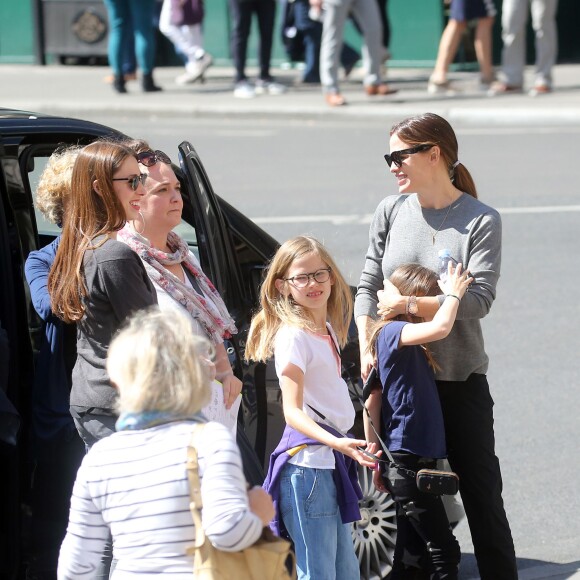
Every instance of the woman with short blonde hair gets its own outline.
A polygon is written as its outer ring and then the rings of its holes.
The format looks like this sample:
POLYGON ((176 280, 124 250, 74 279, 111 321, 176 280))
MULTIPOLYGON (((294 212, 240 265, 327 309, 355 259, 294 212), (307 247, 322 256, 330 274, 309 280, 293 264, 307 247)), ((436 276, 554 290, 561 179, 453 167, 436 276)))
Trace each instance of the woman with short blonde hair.
POLYGON ((124 330, 112 340, 107 359, 107 369, 112 382, 118 389, 117 409, 120 415, 124 413, 138 413, 154 411, 175 413, 181 415, 193 415, 209 402, 210 392, 207 367, 202 366, 200 357, 209 355, 210 346, 208 341, 191 333, 191 324, 185 315, 164 314, 156 308, 136 313, 124 330), (191 355, 199 352, 199 356, 191 355))
POLYGON ((173 580, 191 580, 193 567, 193 555, 188 553, 195 543, 196 532, 190 509, 190 491, 186 468, 187 452, 194 428, 203 508, 202 518, 205 535, 214 546, 224 551, 239 551, 253 544, 275 514, 270 496, 259 486, 248 490, 237 445, 228 429, 217 422, 207 422, 199 412, 207 400, 213 371, 212 364, 203 362, 208 354, 208 341, 193 334, 187 316, 174 311, 162 312, 156 307, 136 314, 112 341, 106 367, 119 394, 118 407, 120 414, 114 434, 96 443, 85 457, 78 472, 72 496, 69 524, 59 557, 58 579, 96 578, 95 572, 108 536, 112 534, 116 563, 111 579, 116 580, 137 579, 156 574, 170 575, 173 580))

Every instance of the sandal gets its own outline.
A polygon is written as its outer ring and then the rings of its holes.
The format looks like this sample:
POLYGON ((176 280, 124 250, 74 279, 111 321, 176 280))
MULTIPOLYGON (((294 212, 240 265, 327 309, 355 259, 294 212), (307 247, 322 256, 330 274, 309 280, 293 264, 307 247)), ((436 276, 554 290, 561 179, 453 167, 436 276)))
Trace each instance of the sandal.
POLYGON ((327 104, 332 107, 336 107, 343 106, 347 104, 345 98, 339 93, 332 92, 325 94, 325 99, 327 104))

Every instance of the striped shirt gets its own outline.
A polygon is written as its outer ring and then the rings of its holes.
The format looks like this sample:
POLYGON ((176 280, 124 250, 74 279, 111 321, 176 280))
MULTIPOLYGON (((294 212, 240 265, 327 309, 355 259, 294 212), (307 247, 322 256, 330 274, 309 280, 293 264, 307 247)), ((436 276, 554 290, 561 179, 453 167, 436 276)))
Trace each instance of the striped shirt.
MULTIPOLYGON (((174 422, 142 430, 119 432, 96 443, 83 460, 73 489, 69 522, 66 536, 61 547, 58 569, 58 580, 93 578, 110 531, 113 538, 114 559, 118 560, 113 576, 114 580, 132 579, 147 574, 171 574, 172 579, 192 579, 193 556, 186 556, 186 549, 194 544, 195 529, 189 507, 190 498, 186 467, 187 448, 192 430, 192 422, 174 422)), ((261 520, 249 510, 246 482, 237 445, 228 430, 218 423, 210 422, 204 427, 198 439, 199 466, 203 507, 202 518, 205 533, 214 546, 225 551, 236 551, 246 548, 258 539, 262 530, 261 520)))

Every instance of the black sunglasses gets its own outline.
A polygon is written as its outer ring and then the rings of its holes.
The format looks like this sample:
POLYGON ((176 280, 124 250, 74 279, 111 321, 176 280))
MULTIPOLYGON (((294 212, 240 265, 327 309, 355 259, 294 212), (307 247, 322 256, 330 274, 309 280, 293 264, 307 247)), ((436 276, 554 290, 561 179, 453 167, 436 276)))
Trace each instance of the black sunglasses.
POLYGON ((158 161, 171 165, 171 160, 168 155, 163 152, 159 150, 151 151, 153 150, 148 150, 137 154, 137 158, 138 162, 146 167, 151 167, 155 165, 158 161))
POLYGON ((385 154, 384 159, 390 168, 393 162, 396 167, 400 168, 404 159, 410 155, 420 152, 425 151, 433 147, 435 145, 427 144, 423 144, 407 149, 403 150, 395 151, 390 154, 385 154))
POLYGON ((129 177, 119 178, 113 178, 112 181, 127 181, 130 187, 134 191, 136 191, 140 183, 144 186, 147 174, 142 173, 142 174, 129 177))

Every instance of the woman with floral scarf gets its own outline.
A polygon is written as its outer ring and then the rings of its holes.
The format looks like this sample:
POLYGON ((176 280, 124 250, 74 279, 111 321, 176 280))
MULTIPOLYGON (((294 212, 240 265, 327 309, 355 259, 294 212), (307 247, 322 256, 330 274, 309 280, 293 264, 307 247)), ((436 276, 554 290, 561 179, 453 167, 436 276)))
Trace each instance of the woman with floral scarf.
POLYGON ((170 157, 159 151, 154 151, 143 141, 135 141, 127 144, 137 155, 141 171, 147 174, 144 187, 146 193, 140 201, 139 218, 129 221, 118 234, 118 240, 124 242, 139 255, 156 290, 159 305, 162 310, 174 310, 189 313, 194 333, 208 338, 215 348, 216 379, 223 384, 225 408, 230 408, 241 391, 242 383, 233 373, 223 342, 237 332, 236 326, 218 292, 202 270, 198 261, 184 240, 172 230, 181 222, 183 202, 180 183, 172 169, 170 157))

